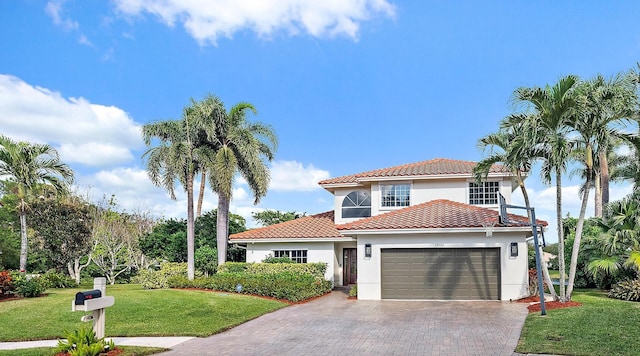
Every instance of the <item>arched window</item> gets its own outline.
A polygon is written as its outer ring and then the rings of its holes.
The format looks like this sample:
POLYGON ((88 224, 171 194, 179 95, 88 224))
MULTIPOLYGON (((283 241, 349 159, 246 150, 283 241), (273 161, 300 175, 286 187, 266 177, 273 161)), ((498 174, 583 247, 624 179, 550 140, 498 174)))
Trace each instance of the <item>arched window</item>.
POLYGON ((366 192, 360 191, 355 191, 348 194, 344 199, 342 205, 342 218, 352 218, 371 217, 371 200, 370 196, 366 192))

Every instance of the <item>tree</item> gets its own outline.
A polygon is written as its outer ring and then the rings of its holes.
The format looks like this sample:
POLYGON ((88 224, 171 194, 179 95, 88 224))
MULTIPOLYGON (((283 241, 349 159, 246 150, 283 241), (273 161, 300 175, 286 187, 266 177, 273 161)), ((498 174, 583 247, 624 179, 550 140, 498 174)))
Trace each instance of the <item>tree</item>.
POLYGON ((91 261, 90 256, 85 264, 80 264, 81 260, 90 255, 92 245, 91 240, 92 210, 96 208, 76 196, 71 196, 61 199, 49 199, 41 198, 31 203, 32 213, 31 219, 34 225, 34 230, 37 238, 41 240, 41 244, 47 256, 47 260, 51 262, 57 270, 66 270, 71 278, 79 284, 81 270, 89 265, 91 261))
POLYGON ((26 142, 18 142, 0 134, 0 177, 5 177, 9 181, 15 183, 16 193, 19 202, 17 208, 20 221, 21 242, 20 257, 20 272, 26 272, 28 243, 27 234, 28 197, 32 190, 39 184, 45 185, 55 193, 62 194, 68 192, 68 187, 73 181, 74 174, 70 167, 61 162, 57 151, 48 144, 33 144, 26 142))
MULTIPOLYGON (((502 124, 502 129, 496 133, 490 134, 483 137, 479 140, 477 145, 480 150, 489 154, 475 165, 473 172, 477 182, 480 182, 487 177, 489 173, 495 164, 502 164, 511 171, 516 178, 523 195, 529 219, 531 220, 530 208, 531 208, 529 197, 525 184, 523 174, 530 171, 533 162, 540 154, 535 152, 535 148, 524 141, 518 135, 525 121, 523 118, 515 119, 512 117, 504 120, 502 124)), ((546 263, 541 263, 543 275, 548 286, 553 286, 546 263)), ((549 288, 554 300, 558 298, 553 288, 549 288)), ((542 246, 539 244, 539 255, 543 256, 542 246)))
POLYGON ((548 85, 544 88, 536 87, 529 88, 525 87, 518 88, 514 93, 513 98, 516 103, 524 105, 527 115, 520 116, 523 127, 521 140, 528 142, 535 147, 543 162, 541 172, 544 183, 550 184, 555 176, 556 190, 556 212, 558 236, 560 283, 560 298, 563 302, 566 298, 565 291, 565 281, 564 240, 562 224, 562 174, 566 171, 572 146, 572 142, 568 136, 570 131, 568 124, 576 110, 575 90, 578 83, 578 77, 569 75, 561 78, 553 87, 548 85))
POLYGON ((263 226, 268 226, 300 218, 306 216, 306 213, 299 213, 294 211, 286 212, 281 211, 277 210, 263 210, 265 211, 253 212, 252 215, 253 219, 259 222, 263 226))
POLYGON ((164 187, 169 193, 171 198, 175 200, 175 186, 176 180, 180 183, 187 194, 187 256, 188 278, 193 281, 195 268, 194 263, 195 236, 194 229, 194 208, 193 204, 194 180, 195 176, 207 162, 211 161, 210 152, 207 147, 198 144, 203 133, 203 127, 198 115, 194 115, 194 107, 188 107, 183 110, 183 120, 162 121, 143 125, 142 134, 145 143, 149 148, 142 157, 147 159, 147 172, 150 179, 155 185, 164 187), (158 146, 150 147, 155 140, 159 140, 158 146))
MULTIPOLYGON (((19 267, 20 245, 20 222, 15 210, 18 203, 17 198, 11 194, 3 194, 0 201, 0 269, 16 269, 19 267)), ((4 184, 0 184, 0 186, 4 189, 4 184)))
POLYGON ((217 237, 218 263, 222 265, 226 260, 227 248, 229 207, 232 196, 232 189, 235 176, 237 172, 245 179, 253 193, 255 205, 266 194, 270 177, 266 161, 272 161, 277 145, 277 138, 270 126, 257 122, 250 122, 246 119, 249 113, 258 113, 253 105, 244 102, 234 105, 227 113, 223 102, 216 96, 208 95, 201 101, 193 104, 192 108, 195 115, 199 117, 201 122, 207 123, 206 130, 206 145, 215 155, 211 163, 206 166, 210 186, 218 196, 217 237))
POLYGON ((187 247, 184 243, 187 235, 187 224, 185 219, 170 219, 158 222, 152 227, 151 231, 144 235, 140 240, 139 245, 141 250, 147 257, 163 261, 174 262, 186 262, 187 258, 187 247))
POLYGON ((637 107, 637 99, 633 85, 626 84, 630 82, 620 75, 608 81, 600 75, 593 79, 579 84, 575 95, 576 103, 576 111, 567 124, 577 135, 576 140, 577 146, 584 155, 578 161, 583 165, 586 178, 583 191, 582 202, 577 224, 575 237, 572 251, 568 284, 565 298, 570 300, 573 289, 589 193, 594 174, 594 156, 598 157, 600 177, 600 184, 602 191, 602 203, 607 204, 609 197, 608 189, 609 183, 609 172, 607 160, 607 156, 611 149, 613 142, 621 140, 631 140, 632 136, 627 134, 621 129, 637 107))

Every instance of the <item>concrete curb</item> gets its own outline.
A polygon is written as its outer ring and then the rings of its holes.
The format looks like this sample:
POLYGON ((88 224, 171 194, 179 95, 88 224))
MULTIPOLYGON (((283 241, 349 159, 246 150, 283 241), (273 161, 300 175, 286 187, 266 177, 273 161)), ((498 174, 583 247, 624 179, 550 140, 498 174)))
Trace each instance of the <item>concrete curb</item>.
MULTIPOLYGON (((160 347, 163 348, 170 348, 195 338, 196 337, 115 337, 113 338, 105 338, 108 340, 112 339, 116 345, 129 346, 160 347)), ((0 342, 0 350, 11 350, 45 347, 56 347, 58 343, 58 340, 37 340, 35 341, 7 342, 0 342)))

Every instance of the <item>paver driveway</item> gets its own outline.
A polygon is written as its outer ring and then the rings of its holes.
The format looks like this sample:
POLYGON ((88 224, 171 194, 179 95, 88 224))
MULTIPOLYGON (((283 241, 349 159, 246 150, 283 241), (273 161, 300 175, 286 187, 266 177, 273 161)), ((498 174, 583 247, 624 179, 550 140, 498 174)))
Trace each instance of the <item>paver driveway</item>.
POLYGON ((394 301, 362 301, 348 300, 343 292, 335 291, 328 295, 304 304, 294 305, 260 317, 225 332, 202 339, 194 339, 178 345, 165 355, 369 355, 513 355, 527 313, 526 304, 493 301, 487 302, 394 301))

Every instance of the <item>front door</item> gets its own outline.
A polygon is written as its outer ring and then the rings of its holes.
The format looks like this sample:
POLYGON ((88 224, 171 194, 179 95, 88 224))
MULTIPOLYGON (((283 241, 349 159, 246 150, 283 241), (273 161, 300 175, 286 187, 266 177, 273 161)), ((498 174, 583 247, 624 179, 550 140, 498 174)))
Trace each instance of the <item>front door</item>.
POLYGON ((343 257, 343 285, 353 284, 357 283, 357 248, 347 248, 343 250, 344 259, 343 257))

